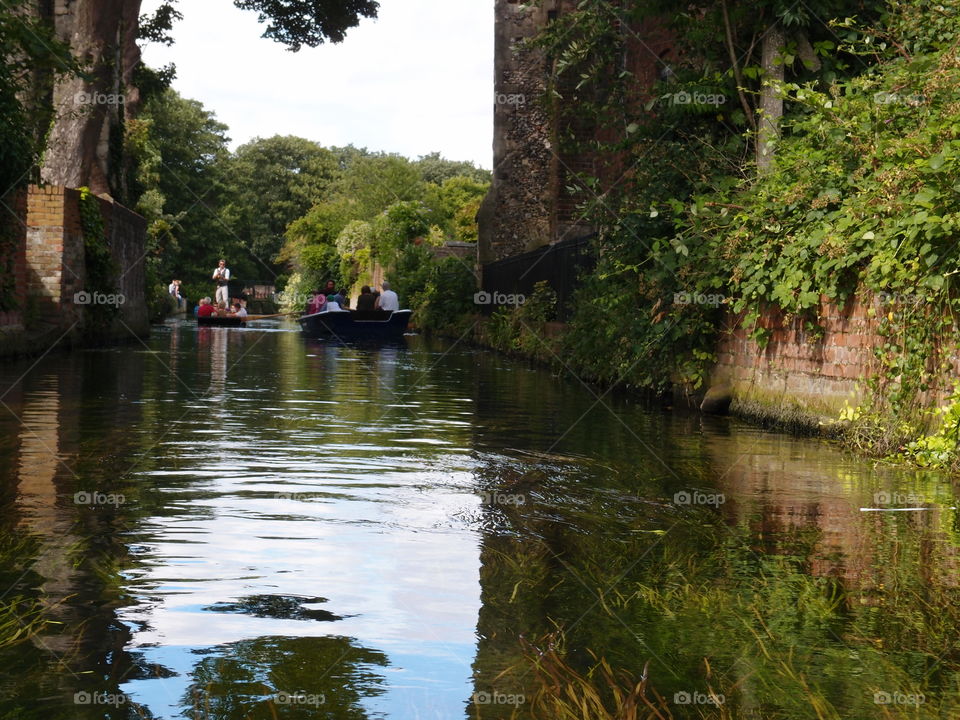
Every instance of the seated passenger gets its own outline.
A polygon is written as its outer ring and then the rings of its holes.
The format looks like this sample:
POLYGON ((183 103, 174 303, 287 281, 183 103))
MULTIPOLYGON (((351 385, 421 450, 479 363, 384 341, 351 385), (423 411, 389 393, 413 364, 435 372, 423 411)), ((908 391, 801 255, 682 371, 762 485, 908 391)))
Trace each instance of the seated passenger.
POLYGON ((374 310, 376 299, 372 293, 369 286, 364 285, 361 289, 361 293, 357 301, 357 305, 356 309, 359 311, 365 311, 374 310))
POLYGON ((311 298, 307 305, 306 314, 314 314, 321 311, 326 303, 326 297, 318 290, 314 290, 311 298))
POLYGON ((248 315, 247 310, 238 302, 233 303, 233 311, 230 315, 233 317, 246 318, 248 315))
POLYGON ((215 315, 215 310, 210 297, 206 297, 201 300, 197 312, 197 317, 209 317, 215 315))

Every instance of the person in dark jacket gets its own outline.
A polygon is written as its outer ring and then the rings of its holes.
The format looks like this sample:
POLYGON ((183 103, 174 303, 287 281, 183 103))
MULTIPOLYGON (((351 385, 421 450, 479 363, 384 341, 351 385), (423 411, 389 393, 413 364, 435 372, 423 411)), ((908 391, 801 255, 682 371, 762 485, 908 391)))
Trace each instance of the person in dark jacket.
POLYGON ((372 294, 369 286, 364 285, 361 289, 361 293, 357 301, 357 305, 356 309, 359 311, 375 310, 376 297, 372 294))

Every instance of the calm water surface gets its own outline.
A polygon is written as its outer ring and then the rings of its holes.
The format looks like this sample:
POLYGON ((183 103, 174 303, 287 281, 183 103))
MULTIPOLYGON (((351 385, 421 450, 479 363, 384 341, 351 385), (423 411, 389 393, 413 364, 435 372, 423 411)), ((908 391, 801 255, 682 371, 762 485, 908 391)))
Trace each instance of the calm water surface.
POLYGON ((6 630, 46 617, 33 639, 0 649, 0 718, 550 718, 535 708, 541 668, 555 653, 583 673, 601 656, 634 684, 645 668, 664 717, 958 717, 959 615, 956 492, 948 477, 854 459, 823 443, 761 431, 733 421, 663 411, 463 344, 409 338, 405 346, 374 349, 343 347, 303 339, 289 326, 221 330, 171 321, 145 344, 5 364, 0 372, 0 589, 6 630))

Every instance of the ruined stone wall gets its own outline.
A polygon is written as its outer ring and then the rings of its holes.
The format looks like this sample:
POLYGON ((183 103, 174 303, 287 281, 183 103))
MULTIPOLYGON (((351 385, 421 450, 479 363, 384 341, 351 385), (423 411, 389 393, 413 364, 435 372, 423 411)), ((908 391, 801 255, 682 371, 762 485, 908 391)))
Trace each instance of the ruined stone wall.
MULTIPOLYGON (((612 143, 620 140, 588 120, 563 118, 544 96, 552 73, 551 61, 542 51, 520 48, 521 41, 534 37, 552 20, 576 9, 576 0, 545 0, 541 3, 522 4, 514 0, 496 0, 495 9, 494 177, 492 187, 479 213, 480 227, 479 262, 486 263, 520 254, 557 241, 590 235, 595 229, 579 217, 578 205, 585 196, 568 192, 568 188, 578 186, 578 174, 600 178, 602 191, 620 184, 631 168, 624 158, 612 153, 599 154, 591 150, 572 151, 559 145, 557 137, 573 134, 587 145, 598 140, 612 143)), ((673 46, 672 38, 659 22, 650 19, 620 28, 626 49, 621 65, 610 72, 628 71, 635 80, 627 112, 641 111, 650 89, 658 80, 673 46)), ((560 88, 561 95, 569 95, 573 87, 560 88)), ((571 76, 566 82, 576 84, 580 78, 571 76)))
POLYGON ((519 47, 523 41, 535 36, 546 23, 550 13, 557 12, 558 0, 547 0, 538 6, 521 4, 515 0, 498 0, 495 4, 495 49, 493 183, 480 214, 481 234, 478 250, 480 262, 488 262, 524 252, 550 242, 553 235, 555 157, 550 116, 542 101, 549 75, 546 59, 541 52, 519 47))
POLYGON ((149 320, 146 299, 146 219, 117 203, 98 198, 110 250, 119 272, 117 279, 117 290, 128 300, 120 306, 120 317, 121 327, 114 329, 121 337, 125 332, 145 336, 149 330, 149 320))

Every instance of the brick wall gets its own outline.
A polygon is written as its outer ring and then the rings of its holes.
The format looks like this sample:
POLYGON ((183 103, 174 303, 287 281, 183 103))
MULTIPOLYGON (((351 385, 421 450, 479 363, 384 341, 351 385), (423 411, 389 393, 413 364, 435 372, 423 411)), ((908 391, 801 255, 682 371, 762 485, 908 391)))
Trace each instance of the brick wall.
POLYGON ((101 214, 104 219, 105 232, 112 255, 119 270, 117 278, 117 289, 127 300, 120 308, 121 326, 114 329, 119 336, 131 333, 142 336, 149 332, 149 322, 146 298, 145 260, 146 254, 146 220, 123 206, 98 197, 101 214))
POLYGON ((34 318, 38 323, 60 327, 66 330, 80 321, 80 309, 72 303, 73 293, 81 291, 85 270, 83 241, 78 208, 79 192, 58 186, 30 186, 27 197, 26 260, 28 274, 27 301, 33 309, 34 318))
POLYGON ((781 312, 771 310, 761 317, 759 324, 771 332, 765 348, 749 338, 750 328, 743 327, 742 318, 732 317, 718 347, 718 362, 712 377, 712 385, 729 386, 736 403, 746 406, 755 405, 774 410, 797 411, 805 415, 835 417, 846 404, 856 406, 864 390, 862 381, 874 375, 877 369, 874 349, 886 341, 877 333, 881 305, 871 296, 855 298, 842 307, 822 297, 820 307, 822 335, 808 333, 799 319, 786 320, 781 312))
MULTIPOLYGON (((22 237, 18 261, 17 298, 21 312, 0 314, 0 327, 18 327, 23 338, 8 334, 0 337, 0 354, 42 350, 63 337, 71 341, 81 341, 85 306, 74 301, 76 293, 92 290, 85 287, 86 267, 80 208, 80 191, 60 186, 48 185, 30 187, 16 197, 22 237)), ((141 217, 110 200, 98 198, 107 242, 119 271, 116 280, 117 291, 125 296, 119 316, 109 334, 113 339, 125 339, 149 332, 145 282, 146 221, 141 217)))

